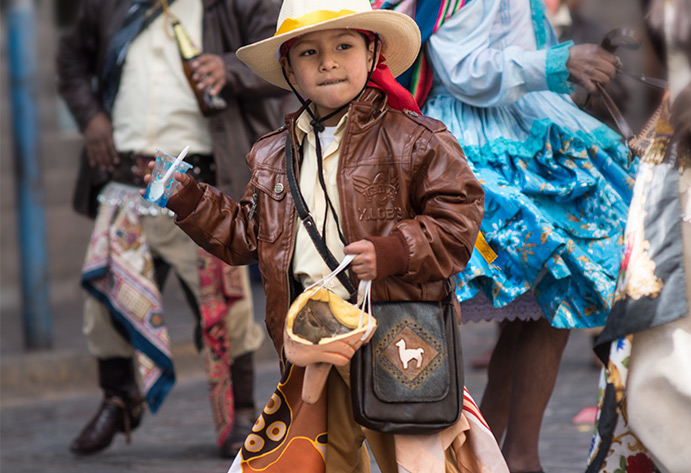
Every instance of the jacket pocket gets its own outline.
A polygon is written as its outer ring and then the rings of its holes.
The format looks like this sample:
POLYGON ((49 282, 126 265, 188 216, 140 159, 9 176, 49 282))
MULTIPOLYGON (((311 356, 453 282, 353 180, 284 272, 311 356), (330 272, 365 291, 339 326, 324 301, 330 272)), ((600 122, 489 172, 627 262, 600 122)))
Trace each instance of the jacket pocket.
POLYGON ((286 222, 287 211, 285 202, 285 197, 288 191, 285 173, 277 172, 275 170, 261 169, 255 169, 251 183, 255 190, 254 203, 259 220, 259 226, 257 236, 258 240, 265 242, 271 243, 275 242, 282 232, 286 222))

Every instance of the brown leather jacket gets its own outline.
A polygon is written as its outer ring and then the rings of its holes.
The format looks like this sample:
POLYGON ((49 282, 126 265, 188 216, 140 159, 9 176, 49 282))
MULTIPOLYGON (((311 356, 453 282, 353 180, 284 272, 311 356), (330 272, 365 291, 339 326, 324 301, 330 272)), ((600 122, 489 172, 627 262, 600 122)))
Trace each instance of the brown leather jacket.
MULTIPOLYGON (((243 159, 258 137, 280 126, 280 118, 275 101, 263 100, 266 96, 278 96, 286 93, 260 78, 236 58, 235 51, 242 46, 273 35, 278 14, 277 2, 270 0, 203 0, 203 52, 222 56, 226 64, 227 85, 221 93, 228 104, 227 110, 208 119, 214 147, 217 186, 232 197, 240 198, 250 176, 243 159)), ((58 90, 70 109, 79 127, 82 131, 93 116, 102 110, 101 101, 102 85, 100 79, 107 47, 112 36, 120 29, 131 0, 81 0, 75 23, 60 40, 57 55, 58 90), (99 79, 94 88, 93 78, 99 79)), ((93 215, 95 208, 95 199, 98 187, 108 181, 109 176, 100 174, 98 170, 91 170, 83 153, 74 204, 76 211, 93 215)))
MULTIPOLYGON (((484 192, 470 169, 456 138, 439 121, 410 112, 400 112, 389 108, 383 93, 369 88, 360 101, 350 103, 349 117, 341 147, 337 180, 341 211, 340 225, 347 242, 353 242, 369 236, 387 236, 396 232, 405 244, 399 247, 406 253, 396 256, 407 263, 399 273, 374 281, 372 300, 441 300, 455 288, 453 276, 464 268, 472 252, 484 211, 484 192)), ((245 264, 258 260, 266 295, 266 326, 277 350, 281 353, 284 319, 291 301, 291 263, 296 234, 297 214, 286 178, 285 151, 286 136, 290 136, 294 150, 297 146, 294 131, 298 113, 286 116, 286 126, 261 138, 246 158, 253 175, 243 197, 238 203, 208 185, 187 185, 170 200, 168 206, 176 212, 178 225, 206 250, 231 264, 245 264)))

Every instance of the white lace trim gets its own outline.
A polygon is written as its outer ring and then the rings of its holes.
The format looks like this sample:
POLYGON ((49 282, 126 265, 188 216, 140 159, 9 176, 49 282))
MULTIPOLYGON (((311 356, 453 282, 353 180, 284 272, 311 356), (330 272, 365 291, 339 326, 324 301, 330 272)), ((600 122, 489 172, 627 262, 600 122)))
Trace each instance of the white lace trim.
POLYGON ((509 321, 513 321, 517 319, 525 321, 530 320, 535 321, 545 317, 544 313, 537 303, 533 294, 529 291, 515 299, 506 306, 501 308, 495 308, 485 295, 481 292, 471 299, 467 301, 461 302, 461 318, 463 323, 471 322, 494 321, 500 322, 505 320, 509 321))
POLYGON ((144 199, 139 193, 140 188, 135 186, 110 181, 98 195, 98 202, 102 205, 114 206, 131 209, 141 216, 150 216, 167 215, 171 217, 175 216, 174 212, 166 208, 162 208, 144 199))

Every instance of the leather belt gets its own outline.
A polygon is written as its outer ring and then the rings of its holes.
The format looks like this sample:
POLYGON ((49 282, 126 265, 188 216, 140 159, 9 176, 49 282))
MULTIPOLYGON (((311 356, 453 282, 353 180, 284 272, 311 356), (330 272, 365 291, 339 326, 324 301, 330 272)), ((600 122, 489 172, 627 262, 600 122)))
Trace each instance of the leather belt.
MULTIPOLYGON (((118 153, 119 161, 115 166, 112 176, 113 181, 145 188, 144 176, 150 173, 148 166, 149 162, 156 158, 152 155, 144 155, 131 152, 118 153)), ((211 185, 216 185, 216 167, 213 156, 208 154, 188 154, 184 160, 193 166, 188 172, 198 181, 207 183, 211 185)))

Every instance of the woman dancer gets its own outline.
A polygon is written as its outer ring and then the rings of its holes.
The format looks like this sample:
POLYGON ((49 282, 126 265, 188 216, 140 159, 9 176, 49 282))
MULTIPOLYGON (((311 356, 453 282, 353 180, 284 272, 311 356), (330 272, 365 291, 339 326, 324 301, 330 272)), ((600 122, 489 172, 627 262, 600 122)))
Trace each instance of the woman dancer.
POLYGON ((576 107, 569 96, 575 82, 592 94, 616 75, 620 61, 596 45, 559 44, 545 17, 543 0, 490 0, 428 1, 378 2, 377 7, 398 9, 413 16, 427 39, 423 56, 408 74, 409 86, 423 106, 423 113, 443 121, 459 140, 471 166, 486 191, 485 214, 481 230, 499 257, 491 264, 476 253, 460 276, 457 294, 462 303, 464 321, 492 320, 501 322, 501 332, 488 368, 488 383, 480 406, 513 472, 542 472, 537 445, 543 414, 554 387, 561 358, 571 328, 602 326, 608 313, 619 261, 621 239, 633 180, 627 165, 629 154, 619 135, 576 107))

